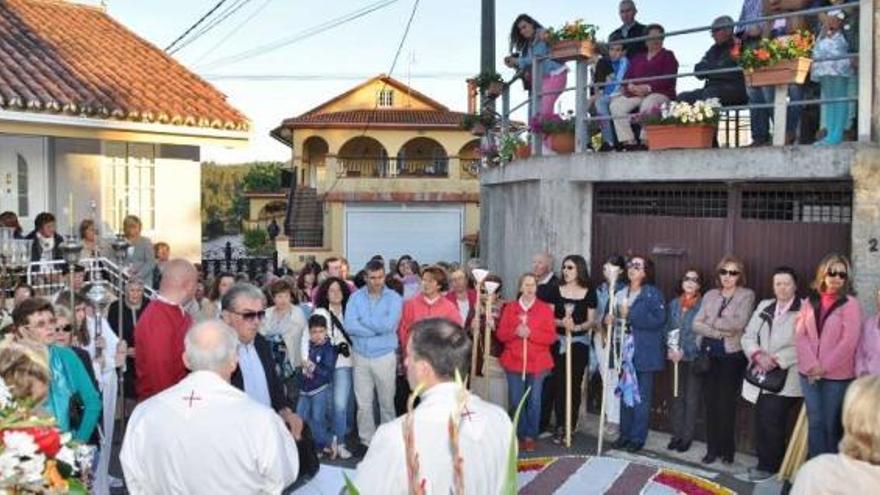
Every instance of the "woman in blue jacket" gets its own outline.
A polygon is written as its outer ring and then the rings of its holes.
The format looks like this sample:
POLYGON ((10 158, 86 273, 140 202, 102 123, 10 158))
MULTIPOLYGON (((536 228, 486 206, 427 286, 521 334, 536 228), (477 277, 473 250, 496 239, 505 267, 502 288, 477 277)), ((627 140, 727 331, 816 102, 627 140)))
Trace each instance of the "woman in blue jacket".
POLYGON ((703 281, 699 271, 695 268, 687 268, 684 273, 677 289, 678 295, 669 302, 666 330, 667 338, 667 359, 679 365, 678 395, 671 400, 671 420, 672 438, 666 448, 680 452, 689 450, 693 438, 697 415, 701 398, 702 384, 701 377, 694 371, 693 362, 698 354, 697 336, 693 329, 693 321, 701 306, 703 281))
POLYGON ((615 449, 625 449, 631 453, 641 451, 647 438, 652 397, 654 374, 665 368, 665 325, 667 317, 663 294, 653 285, 654 275, 654 263, 646 256, 633 256, 627 263, 628 286, 616 294, 618 314, 626 318, 626 328, 620 357, 621 371, 618 387, 621 403, 620 435, 613 445, 615 449))
MULTIPOLYGON (((515 20, 511 29, 510 38, 510 49, 512 54, 504 59, 505 65, 524 72, 525 81, 530 81, 532 64, 536 57, 540 60, 541 86, 540 116, 545 117, 553 115, 555 102, 565 88, 567 79, 567 70, 566 66, 553 59, 549 58, 550 47, 547 41, 546 31, 541 24, 526 14, 521 14, 515 20)), ((529 82, 526 89, 532 90, 529 82)))

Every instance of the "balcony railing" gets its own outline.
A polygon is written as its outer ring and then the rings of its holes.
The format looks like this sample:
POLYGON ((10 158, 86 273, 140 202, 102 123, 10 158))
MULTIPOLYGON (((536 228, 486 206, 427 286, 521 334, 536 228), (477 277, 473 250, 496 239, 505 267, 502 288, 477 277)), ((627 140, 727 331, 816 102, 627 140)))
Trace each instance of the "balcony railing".
POLYGON ((421 159, 388 158, 384 159, 370 158, 338 158, 338 166, 337 173, 339 177, 378 178, 449 178, 449 158, 421 159))
MULTIPOLYGON (((736 27, 807 15, 814 15, 836 9, 859 12, 859 51, 837 57, 815 58, 814 62, 837 60, 849 58, 858 63, 858 73, 855 77, 858 83, 857 97, 805 99, 790 102, 787 97, 787 85, 775 86, 775 100, 770 103, 727 106, 721 108, 722 118, 719 127, 719 144, 729 147, 745 146, 744 127, 739 124, 748 118, 750 109, 771 109, 775 128, 783 129, 786 120, 788 107, 856 102, 858 106, 857 133, 859 141, 871 141, 871 130, 873 86, 873 0, 851 0, 846 3, 757 18, 749 21, 735 22, 730 27, 736 27)), ((599 121, 617 119, 622 117, 598 116, 590 113, 587 103, 593 90, 613 83, 593 83, 593 60, 577 60, 575 72, 576 86, 565 88, 563 92, 575 92, 575 130, 576 152, 585 152, 589 150, 590 136, 599 121)), ((487 133, 483 140, 492 140, 518 133, 510 124, 515 112, 527 107, 529 120, 539 112, 541 99, 544 94, 541 87, 542 76, 540 68, 541 58, 535 57, 531 70, 532 89, 527 100, 511 106, 510 87, 524 75, 520 73, 507 83, 501 96, 500 133, 487 133)), ((693 77, 734 72, 743 70, 737 67, 643 78, 623 79, 619 84, 642 83, 663 79, 693 77)), ((712 30, 711 25, 666 32, 664 38, 700 33, 712 30)), ((543 136, 540 132, 530 132, 529 137, 533 156, 541 156, 543 136)), ((785 131, 774 131, 772 144, 779 146, 785 144, 785 131)), ((622 41, 628 43, 649 40, 651 35, 622 41)), ((637 119, 643 115, 634 112, 628 118, 637 119)))

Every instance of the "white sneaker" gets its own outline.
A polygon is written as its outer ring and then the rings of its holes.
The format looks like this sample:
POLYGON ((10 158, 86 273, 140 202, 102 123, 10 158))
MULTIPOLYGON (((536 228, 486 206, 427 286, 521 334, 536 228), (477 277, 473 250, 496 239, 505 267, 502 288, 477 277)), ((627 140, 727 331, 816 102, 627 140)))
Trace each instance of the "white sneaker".
POLYGON ((108 481, 109 487, 115 489, 123 488, 124 487, 124 483, 122 479, 115 477, 111 475, 108 475, 109 480, 108 481))
POLYGON ((346 449, 347 448, 343 445, 341 444, 336 447, 336 451, 338 458, 345 460, 350 458, 352 457, 352 453, 346 449))

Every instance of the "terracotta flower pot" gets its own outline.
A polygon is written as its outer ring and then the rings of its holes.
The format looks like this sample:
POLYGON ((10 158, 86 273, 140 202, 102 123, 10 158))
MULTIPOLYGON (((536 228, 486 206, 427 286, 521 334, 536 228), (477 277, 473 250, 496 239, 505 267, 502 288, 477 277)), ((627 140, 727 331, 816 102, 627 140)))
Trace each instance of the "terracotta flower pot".
POLYGON ((550 57, 559 61, 564 61, 580 59, 588 59, 593 57, 595 53, 595 46, 593 42, 589 40, 565 40, 555 42, 551 48, 550 57))
POLYGON ((796 59, 782 61, 774 65, 751 70, 745 70, 744 72, 747 85, 754 87, 773 86, 788 84, 803 84, 809 74, 812 61, 810 58, 801 57, 796 59))
POLYGON ((558 154, 570 154, 574 152, 575 148, 575 137, 573 133, 556 133, 549 136, 549 144, 551 149, 558 154))
POLYGON ((504 87, 504 82, 494 81, 490 82, 486 90, 487 97, 495 97, 499 96, 503 93, 504 87))
POLYGON ((676 149, 693 149, 708 148, 712 147, 713 140, 717 132, 717 126, 713 124, 704 124, 702 125, 650 125, 646 126, 648 144, 649 150, 676 149))
POLYGON ((515 155, 517 159, 525 159, 529 158, 531 154, 531 150, 529 145, 524 144, 517 147, 515 151, 515 155))

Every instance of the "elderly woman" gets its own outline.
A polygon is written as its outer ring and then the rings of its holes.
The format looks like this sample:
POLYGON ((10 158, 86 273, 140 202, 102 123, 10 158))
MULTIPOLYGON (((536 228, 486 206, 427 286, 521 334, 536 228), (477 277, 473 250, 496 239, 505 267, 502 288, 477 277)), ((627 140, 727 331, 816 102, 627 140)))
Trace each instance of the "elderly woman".
POLYGON ((135 353, 134 326, 151 301, 145 297, 143 282, 136 278, 130 280, 126 287, 126 296, 122 305, 118 299, 109 305, 107 316, 107 320, 114 333, 127 344, 127 354, 123 377, 124 389, 124 399, 132 401, 136 400, 135 383, 135 363, 134 359, 135 353), (122 314, 122 325, 120 329, 120 310, 122 314))
POLYGON ((703 386, 706 409, 707 441, 707 451, 703 459, 704 464, 713 464, 719 456, 726 465, 733 463, 735 451, 735 424, 736 406, 747 361, 742 351, 741 337, 753 311, 755 296, 752 290, 744 287, 746 283, 744 263, 733 255, 727 255, 717 265, 716 287, 704 296, 702 306, 694 321, 694 331, 700 335, 700 352, 704 355, 701 359, 708 362, 709 368, 704 371, 703 386))
POLYGON ((857 352, 856 359, 856 373, 858 376, 869 375, 880 375, 880 288, 877 288, 875 296, 878 313, 866 318, 864 324, 861 338, 857 352))
POLYGON ((800 308, 800 301, 796 298, 797 280, 795 272, 787 266, 775 269, 772 277, 774 298, 761 301, 754 312, 741 340, 743 350, 749 361, 746 379, 743 383, 742 397, 755 404, 754 415, 755 419, 758 462, 757 466, 748 470, 745 478, 751 482, 761 482, 775 475, 781 465, 786 449, 786 424, 791 410, 799 405, 801 393, 796 363, 797 359, 794 340, 795 325, 800 308))
POLYGON ((123 222, 123 229, 126 240, 129 244, 128 261, 130 265, 130 275, 138 278, 148 285, 152 286, 153 278, 153 273, 156 267, 156 263, 152 243, 150 239, 142 235, 142 223, 138 216, 132 215, 127 215, 123 222))
MULTIPOLYGON (((624 333, 620 356, 621 376, 618 386, 620 401, 620 435, 613 445, 615 449, 636 453, 642 449, 647 439, 653 391, 654 374, 665 369, 664 354, 666 311, 664 297, 654 285, 654 263, 648 257, 639 255, 631 257, 626 266, 628 285, 616 294, 618 316, 626 320, 627 329, 624 333)), ((607 315, 605 323, 611 322, 611 315, 607 315)))
POLYGON ((476 290, 471 287, 469 278, 463 269, 458 268, 452 271, 449 277, 450 283, 450 288, 445 297, 455 305, 459 312, 464 328, 469 329, 475 313, 475 306, 477 302, 477 295, 476 290))
POLYGON ((699 351, 696 334, 693 329, 694 318, 699 311, 702 303, 702 293, 703 281, 699 271, 693 267, 685 270, 678 287, 678 296, 669 301, 666 331, 667 335, 667 359, 679 365, 679 383, 678 396, 672 398, 671 410, 672 436, 667 448, 681 452, 688 451, 692 443, 700 400, 702 396, 702 378, 694 372, 693 362, 699 351))
POLYGON ((809 458, 825 453, 836 453, 842 433, 840 426, 840 414, 846 389, 855 377, 856 350, 861 336, 862 312, 859 302, 853 295, 851 276, 851 264, 845 256, 838 254, 830 254, 823 259, 818 266, 812 287, 814 291, 802 304, 797 324, 796 341, 797 354, 801 385, 807 410, 809 449, 809 458))
POLYGON ((851 384, 846 392, 843 404, 842 423, 844 432, 840 445, 841 453, 820 455, 803 465, 798 472, 791 491, 791 495, 834 494, 862 494, 875 493, 880 483, 880 405, 880 376, 861 377, 851 384))
MULTIPOLYGON (((676 80, 679 64, 673 52, 663 47, 664 28, 658 24, 652 24, 646 27, 646 33, 653 37, 646 41, 647 51, 632 56, 624 80, 669 75, 673 77, 642 82, 632 82, 622 86, 622 94, 612 99, 610 108, 618 141, 624 150, 632 150, 645 149, 644 145, 638 144, 630 122, 630 113, 636 110, 641 113, 649 112, 676 97, 676 80)), ((645 140, 645 132, 643 128, 641 139, 645 140)))
POLYGON ((531 452, 535 450, 535 443, 539 430, 541 407, 542 387, 547 374, 553 367, 553 359, 549 348, 557 341, 553 313, 551 307, 537 299, 537 278, 534 274, 528 273, 521 276, 519 282, 519 300, 507 304, 503 310, 497 336, 504 347, 499 362, 507 374, 509 411, 512 417, 527 389, 531 389, 521 413, 517 427, 517 436, 520 442, 520 451, 531 452))

